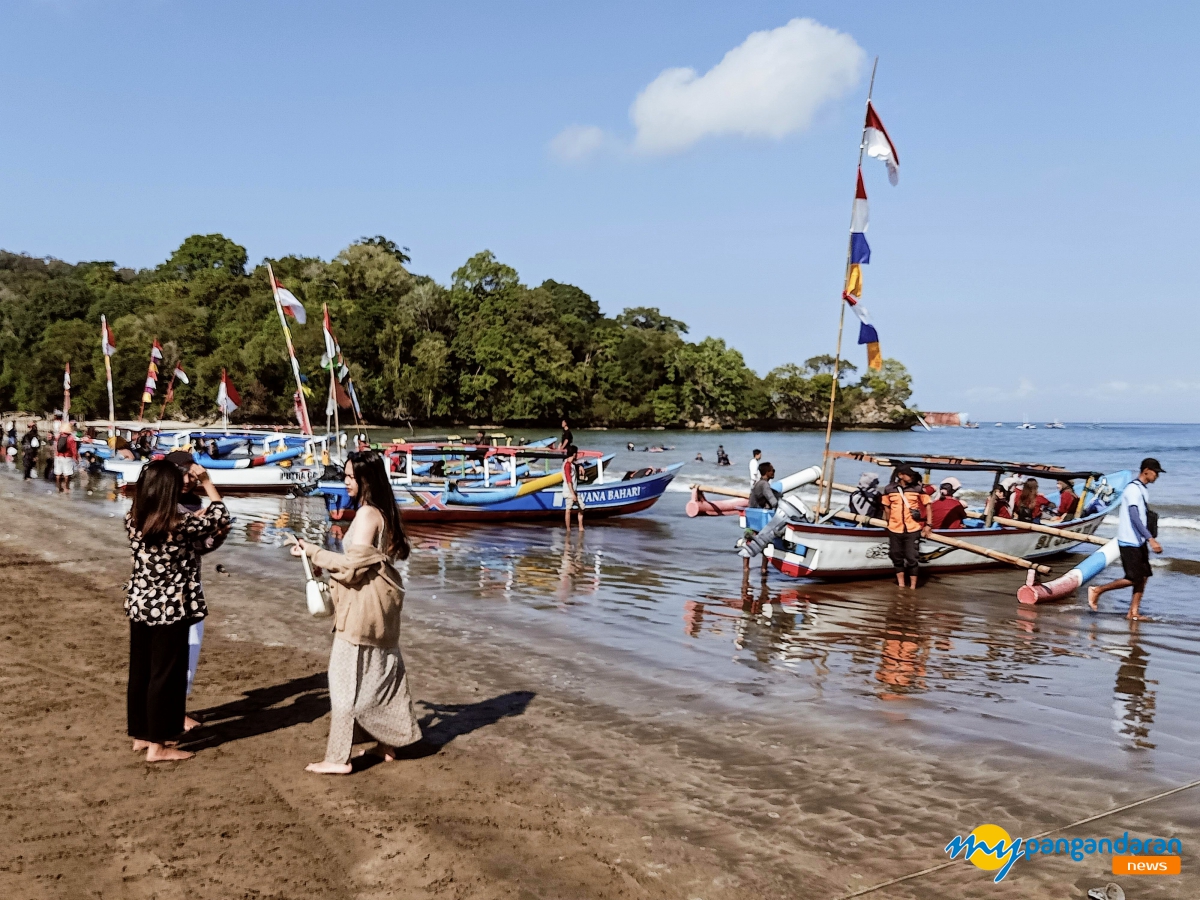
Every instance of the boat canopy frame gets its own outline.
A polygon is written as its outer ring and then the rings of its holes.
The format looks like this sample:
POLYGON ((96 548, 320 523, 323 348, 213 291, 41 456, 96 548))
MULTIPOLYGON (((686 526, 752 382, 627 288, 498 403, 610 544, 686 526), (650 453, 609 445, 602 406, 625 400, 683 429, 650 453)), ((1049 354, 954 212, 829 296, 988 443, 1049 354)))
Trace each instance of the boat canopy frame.
POLYGON ((1105 473, 1091 470, 1072 470, 1047 464, 970 458, 966 457, 901 454, 892 455, 854 451, 831 451, 830 455, 839 458, 850 459, 890 468, 906 465, 916 469, 926 469, 942 471, 982 471, 1033 476, 1052 476, 1056 479, 1066 480, 1100 478, 1105 473))

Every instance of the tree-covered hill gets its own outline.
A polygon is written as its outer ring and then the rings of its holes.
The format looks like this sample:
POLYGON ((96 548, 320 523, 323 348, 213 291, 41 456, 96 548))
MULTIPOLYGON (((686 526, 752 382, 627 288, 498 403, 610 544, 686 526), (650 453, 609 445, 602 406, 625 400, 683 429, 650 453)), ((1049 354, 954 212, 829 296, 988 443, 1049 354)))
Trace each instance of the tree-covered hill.
MULTIPOLYGON (((406 250, 381 236, 354 242, 330 261, 293 256, 271 261, 277 277, 306 305, 308 323, 291 327, 302 370, 312 381, 314 419, 321 418, 328 376, 319 368, 322 354, 321 305, 326 303, 368 421, 388 422, 548 424, 566 415, 579 424, 642 426, 754 425, 758 427, 811 427, 825 421, 833 358, 819 357, 759 376, 721 339, 687 340, 687 326, 653 308, 632 308, 609 318, 583 289, 549 280, 532 288, 486 250, 467 260, 447 287, 409 271, 406 250)), ((264 264, 248 272, 246 250, 220 234, 191 236, 159 267, 136 271, 108 262, 68 263, 0 251, 0 408, 47 412, 61 406, 64 363, 72 365, 72 414, 81 418, 107 416, 103 361, 99 341, 101 313, 108 317, 118 350, 112 359, 118 417, 136 416, 153 339, 165 348, 164 375, 180 359, 192 384, 178 387, 167 415, 195 419, 213 416, 221 369, 225 367, 244 400, 234 419, 281 422, 292 418, 293 382, 264 264)), ((836 418, 840 426, 903 427, 912 424, 910 377, 899 361, 887 360, 882 371, 852 382, 854 367, 844 368, 836 418)), ((167 379, 161 378, 153 409, 156 416, 167 379)))

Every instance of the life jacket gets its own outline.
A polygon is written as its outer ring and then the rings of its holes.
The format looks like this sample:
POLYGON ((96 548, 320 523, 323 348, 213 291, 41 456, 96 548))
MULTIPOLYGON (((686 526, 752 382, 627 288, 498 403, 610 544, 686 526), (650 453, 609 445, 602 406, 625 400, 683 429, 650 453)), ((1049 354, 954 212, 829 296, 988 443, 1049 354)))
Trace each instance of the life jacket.
POLYGON ((928 517, 928 496, 924 494, 921 485, 914 485, 904 488, 894 482, 885 487, 881 500, 887 530, 896 533, 915 532, 920 531, 928 517))

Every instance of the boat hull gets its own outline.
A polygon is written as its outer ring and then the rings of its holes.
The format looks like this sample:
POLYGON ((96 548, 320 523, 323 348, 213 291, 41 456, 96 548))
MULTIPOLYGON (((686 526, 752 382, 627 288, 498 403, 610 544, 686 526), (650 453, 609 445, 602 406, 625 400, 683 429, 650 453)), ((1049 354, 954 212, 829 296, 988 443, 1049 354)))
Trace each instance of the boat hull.
MULTIPOLYGON (((296 464, 286 467, 269 465, 232 469, 207 469, 214 486, 220 490, 230 492, 285 493, 308 490, 315 486, 323 473, 323 467, 319 464, 308 465, 296 464)), ((105 471, 117 476, 119 484, 123 487, 135 485, 146 461, 140 460, 110 459, 105 461, 105 471)))
MULTIPOLYGON (((407 522, 483 522, 556 520, 562 518, 565 512, 562 487, 558 485, 518 496, 508 496, 506 491, 495 491, 500 500, 490 503, 479 502, 489 489, 464 488, 460 493, 477 494, 469 504, 454 503, 454 495, 444 489, 415 486, 399 486, 394 489, 402 519, 407 522)), ((588 519, 603 518, 632 514, 649 508, 657 501, 683 464, 677 464, 642 478, 580 485, 578 491, 588 519)), ((347 521, 347 500, 336 487, 327 489, 323 486, 316 492, 324 495, 330 515, 335 521, 347 521)))

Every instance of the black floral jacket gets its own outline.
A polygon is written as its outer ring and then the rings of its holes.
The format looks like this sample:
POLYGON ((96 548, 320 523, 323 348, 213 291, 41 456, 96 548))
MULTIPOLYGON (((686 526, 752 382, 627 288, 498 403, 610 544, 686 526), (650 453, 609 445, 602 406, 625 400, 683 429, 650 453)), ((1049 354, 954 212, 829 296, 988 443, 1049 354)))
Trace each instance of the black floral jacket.
POLYGON ((155 625, 202 619, 208 615, 200 575, 200 555, 214 548, 222 535, 230 526, 231 520, 224 503, 217 501, 210 504, 203 512, 185 516, 179 526, 161 543, 150 545, 145 543, 140 532, 133 527, 131 516, 127 514, 125 523, 132 550, 133 567, 124 608, 130 620, 155 625))

